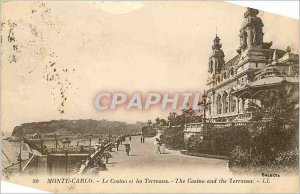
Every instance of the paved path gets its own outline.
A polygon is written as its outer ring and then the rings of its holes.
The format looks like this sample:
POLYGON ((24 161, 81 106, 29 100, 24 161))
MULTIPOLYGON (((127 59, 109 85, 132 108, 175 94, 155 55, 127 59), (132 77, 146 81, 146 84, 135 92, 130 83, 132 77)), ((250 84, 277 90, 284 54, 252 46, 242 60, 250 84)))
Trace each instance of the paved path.
POLYGON ((197 172, 202 173, 207 169, 215 171, 227 171, 227 161, 218 159, 205 158, 185 155, 182 154, 178 151, 170 150, 166 149, 164 154, 156 154, 156 147, 154 144, 154 138, 146 138, 144 144, 140 144, 140 138, 141 137, 137 136, 132 138, 130 142, 127 137, 125 143, 130 143, 131 149, 130 156, 127 156, 125 150, 125 146, 120 144, 119 151, 112 152, 113 158, 109 159, 109 164, 107 164, 107 167, 110 172, 119 172, 128 170, 133 171, 141 171, 145 172, 149 171, 153 172, 167 172, 169 171, 173 173, 176 172, 180 173, 187 172, 197 172))

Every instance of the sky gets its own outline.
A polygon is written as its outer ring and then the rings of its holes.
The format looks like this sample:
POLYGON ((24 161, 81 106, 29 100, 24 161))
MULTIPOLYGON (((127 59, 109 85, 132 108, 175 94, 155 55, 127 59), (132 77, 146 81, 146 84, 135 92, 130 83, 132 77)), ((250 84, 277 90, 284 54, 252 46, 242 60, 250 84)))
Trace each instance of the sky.
MULTIPOLYGON (((130 122, 153 120, 157 117, 166 118, 170 110, 164 111, 155 108, 148 111, 127 111, 120 109, 113 111, 97 111, 94 106, 94 101, 97 94, 104 91, 115 92, 123 91, 129 94, 136 92, 146 93, 151 92, 195 92, 204 90, 207 77, 207 64, 213 40, 217 33, 221 40, 226 61, 235 56, 239 43, 239 31, 246 8, 222 2, 198 2, 194 1, 186 2, 94 2, 90 1, 84 2, 35 2, 16 1, 2 3, 2 61, 1 76, 2 88, 1 92, 2 126, 2 131, 11 131, 15 126, 28 122, 47 121, 57 119, 104 119, 130 122)), ((288 46, 292 46, 293 52, 298 52, 298 20, 263 12, 259 12, 264 24, 264 42, 273 41, 273 48, 284 49, 288 46)))

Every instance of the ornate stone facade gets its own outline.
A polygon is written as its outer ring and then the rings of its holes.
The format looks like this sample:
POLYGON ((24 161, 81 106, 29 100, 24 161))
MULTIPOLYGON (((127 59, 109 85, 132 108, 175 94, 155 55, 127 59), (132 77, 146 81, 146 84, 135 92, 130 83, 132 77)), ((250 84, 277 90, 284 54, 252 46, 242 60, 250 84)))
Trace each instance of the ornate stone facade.
MULTIPOLYGON (((225 56, 222 47, 221 40, 217 35, 213 41, 212 51, 208 63, 208 70, 209 76, 207 82, 206 121, 213 124, 218 127, 236 125, 244 125, 252 118, 252 113, 246 110, 250 101, 259 105, 262 103, 260 99, 264 98, 264 91, 271 89, 275 90, 283 85, 290 91, 294 93, 293 97, 298 99, 299 91, 299 83, 298 79, 299 69, 299 55, 291 52, 290 46, 285 50, 271 48, 273 42, 263 42, 263 21, 257 16, 260 11, 247 7, 239 34, 240 40, 240 45, 237 51, 237 55, 228 61, 223 60, 225 56)), ((202 134, 203 124, 187 124, 185 130, 185 139, 194 134, 202 134)))
POLYGON ((270 48, 272 43, 263 43, 263 22, 257 15, 259 11, 248 7, 244 15, 244 20, 241 27, 239 36, 240 38, 240 45, 237 51, 237 55, 225 63, 224 58, 224 53, 218 36, 213 40, 212 53, 209 58, 209 77, 207 83, 208 88, 207 92, 208 98, 206 117, 210 122, 224 122, 240 120, 248 120, 252 114, 246 111, 249 101, 259 104, 259 96, 254 94, 260 90, 248 90, 255 87, 258 88, 258 83, 263 82, 261 89, 263 90, 274 84, 279 84, 284 80, 292 84, 298 85, 298 64, 299 56, 291 52, 290 47, 285 51, 283 50, 270 48), (272 83, 274 79, 276 79, 276 83, 272 83))

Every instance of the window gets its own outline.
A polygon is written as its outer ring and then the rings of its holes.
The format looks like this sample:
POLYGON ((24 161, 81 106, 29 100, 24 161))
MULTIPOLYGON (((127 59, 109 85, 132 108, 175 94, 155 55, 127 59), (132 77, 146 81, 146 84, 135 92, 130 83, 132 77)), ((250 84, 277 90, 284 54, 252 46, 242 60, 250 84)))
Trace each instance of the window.
POLYGON ((222 105, 220 93, 217 97, 217 114, 222 114, 222 105))
POLYGON ((233 99, 233 96, 231 99, 231 112, 235 112, 236 110, 236 99, 233 99))
POLYGON ((226 91, 225 94, 224 92, 222 99, 223 97, 222 101, 223 107, 223 113, 228 113, 228 107, 229 109, 228 104, 229 104, 228 101, 228 95, 226 91))

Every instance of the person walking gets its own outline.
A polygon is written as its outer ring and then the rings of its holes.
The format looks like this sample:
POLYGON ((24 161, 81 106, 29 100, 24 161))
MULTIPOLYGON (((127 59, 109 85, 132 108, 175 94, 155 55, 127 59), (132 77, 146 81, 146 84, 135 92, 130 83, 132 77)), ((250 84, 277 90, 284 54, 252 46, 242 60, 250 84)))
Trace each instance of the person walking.
POLYGON ((131 136, 129 136, 129 141, 131 141, 131 136))
POLYGON ((119 146, 119 141, 116 141, 115 146, 118 152, 119 146))
POLYGON ((129 156, 129 152, 131 151, 130 144, 125 144, 127 156, 129 156))
POLYGON ((164 154, 165 152, 165 144, 163 142, 161 145, 161 153, 164 154))
POLYGON ((107 165, 108 163, 109 158, 112 158, 112 155, 107 151, 105 151, 103 155, 104 158, 106 162, 107 165))
POLYGON ((122 137, 118 137, 117 139, 120 144, 122 145, 122 137))
POLYGON ((140 137, 141 141, 141 145, 143 142, 143 136, 140 137))
POLYGON ((160 143, 159 139, 157 138, 155 138, 155 142, 154 143, 156 146, 157 147, 156 151, 157 155, 158 153, 161 154, 160 143))
POLYGON ((143 135, 143 143, 145 143, 145 137, 143 135))

